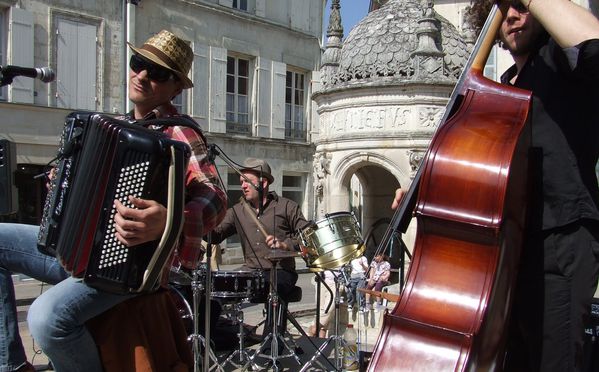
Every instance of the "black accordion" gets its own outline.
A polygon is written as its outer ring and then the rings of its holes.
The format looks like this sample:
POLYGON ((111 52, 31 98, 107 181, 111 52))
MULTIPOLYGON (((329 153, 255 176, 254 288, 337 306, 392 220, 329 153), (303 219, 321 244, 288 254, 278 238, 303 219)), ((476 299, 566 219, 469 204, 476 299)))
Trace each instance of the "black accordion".
MULTIPOLYGON (((73 112, 67 116, 59 147, 55 170, 46 199, 38 239, 38 248, 43 253, 55 256, 71 276, 82 278, 89 286, 113 293, 135 293, 152 291, 157 288, 162 270, 181 233, 185 195, 185 174, 191 151, 186 143, 170 139, 166 134, 145 127, 139 124, 92 112, 73 112), (117 199, 126 206, 133 207, 128 199, 128 195, 159 202, 167 208, 168 216, 165 231, 161 239, 128 248, 116 239, 114 223, 115 209, 113 200, 117 199)), ((177 119, 143 120, 144 125, 177 125, 182 121, 177 119)))

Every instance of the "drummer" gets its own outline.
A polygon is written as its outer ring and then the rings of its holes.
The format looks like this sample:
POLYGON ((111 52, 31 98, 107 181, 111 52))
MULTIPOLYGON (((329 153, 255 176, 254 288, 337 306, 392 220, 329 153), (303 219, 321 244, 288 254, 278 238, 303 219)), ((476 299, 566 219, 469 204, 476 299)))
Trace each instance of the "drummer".
MULTIPOLYGON (((295 238, 296 232, 308 226, 309 222, 304 217, 298 204, 291 200, 277 195, 274 191, 270 191, 269 187, 274 181, 269 164, 261 159, 249 158, 244 161, 244 167, 240 170, 243 175, 240 179, 243 196, 250 208, 244 207, 242 200, 227 210, 224 220, 212 232, 212 242, 218 243, 235 234, 239 234, 244 255, 245 267, 252 270, 263 270, 266 283, 266 289, 270 287, 270 270, 273 264, 265 257, 271 254, 272 249, 291 252, 299 250, 299 243, 295 238), (247 213, 254 213, 258 220, 262 225, 262 230, 255 224, 255 218, 247 213)), ((279 261, 277 272, 277 292, 282 300, 282 313, 286 314, 288 296, 294 288, 298 278, 295 268, 295 260, 292 256, 279 261)), ((263 334, 265 338, 270 332, 270 322, 267 318, 263 334)), ((286 316, 279 325, 279 330, 284 333, 286 326, 286 316)), ((266 292, 262 301, 267 302, 266 292)))

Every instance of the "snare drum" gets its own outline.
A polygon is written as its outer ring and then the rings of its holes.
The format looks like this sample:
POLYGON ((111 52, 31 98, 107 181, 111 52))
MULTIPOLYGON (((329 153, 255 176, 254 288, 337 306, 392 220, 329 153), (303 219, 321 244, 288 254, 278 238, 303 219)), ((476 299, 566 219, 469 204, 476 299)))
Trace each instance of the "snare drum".
POLYGON ((345 212, 335 212, 337 213, 326 214, 324 219, 317 221, 316 223, 305 228, 299 232, 301 243, 306 247, 304 257, 308 267, 313 271, 319 271, 337 268, 349 262, 354 258, 359 257, 364 252, 364 246, 358 222, 353 213, 345 212))
POLYGON ((265 279, 263 273, 257 270, 252 271, 240 270, 234 270, 232 271, 218 271, 212 272, 212 289, 211 294, 213 298, 226 299, 251 299, 261 296, 265 290, 265 279))

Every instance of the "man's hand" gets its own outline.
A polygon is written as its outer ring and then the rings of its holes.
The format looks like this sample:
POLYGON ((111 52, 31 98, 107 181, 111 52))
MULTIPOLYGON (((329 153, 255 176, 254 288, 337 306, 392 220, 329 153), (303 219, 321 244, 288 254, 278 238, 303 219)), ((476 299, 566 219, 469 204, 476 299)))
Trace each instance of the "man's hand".
POLYGON ((128 208, 117 200, 114 202, 117 212, 115 219, 116 236, 118 240, 126 246, 129 247, 155 240, 161 237, 165 227, 167 211, 165 207, 155 201, 136 198, 129 196, 129 201, 138 209, 128 208))
POLYGON ((282 241, 278 239, 271 235, 268 235, 265 240, 266 240, 267 247, 268 246, 275 249, 285 250, 289 250, 289 248, 285 241, 282 241))
POLYGON ((404 189, 398 188, 395 193, 395 195, 394 199, 392 203, 392 209, 396 209, 399 205, 401 200, 403 197, 405 193, 404 189))

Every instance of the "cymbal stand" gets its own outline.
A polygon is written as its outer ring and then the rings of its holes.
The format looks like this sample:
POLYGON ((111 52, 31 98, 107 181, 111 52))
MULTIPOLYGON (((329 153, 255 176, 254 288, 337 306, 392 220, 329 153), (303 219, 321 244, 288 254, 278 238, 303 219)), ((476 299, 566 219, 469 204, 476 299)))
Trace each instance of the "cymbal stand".
MULTIPOLYGON (((337 371, 341 371, 343 367, 343 350, 346 349, 347 344, 340 333, 339 327, 340 299, 340 285, 342 281, 345 285, 347 285, 342 266, 340 269, 330 270, 333 274, 335 278, 335 330, 334 335, 329 336, 325 342, 321 345, 313 356, 302 368, 299 372, 304 372, 315 362, 322 366, 317 359, 320 356, 327 358, 325 351, 329 345, 333 345, 335 365, 337 371), (336 275, 335 272, 339 272, 336 275)), ((357 354, 353 356, 357 358, 357 354)), ((352 349, 350 352, 354 353, 352 349)))
MULTIPOLYGON (((199 269, 193 269, 192 272, 191 284, 192 292, 193 330, 193 334, 188 336, 188 340, 192 342, 192 349, 194 360, 194 372, 199 372, 201 369, 201 365, 204 364, 203 371, 210 371, 215 369, 221 372, 224 372, 223 368, 219 365, 218 360, 210 345, 203 336, 199 333, 199 312, 200 294, 206 290, 199 274, 203 270, 199 269), (205 351, 208 357, 202 358, 201 351, 201 345, 203 345, 205 351), (207 363, 203 363, 206 359, 210 359, 207 363), (210 368, 210 361, 214 363, 210 368)), ((210 288, 211 271, 209 265, 206 272, 207 288, 210 288)), ((206 303, 206 317, 209 319, 210 304, 209 299, 206 303)))
POLYGON ((270 272, 270 289, 268 301, 268 310, 271 323, 271 332, 264 339, 257 350, 250 358, 242 370, 246 372, 251 365, 252 370, 256 370, 256 365, 253 361, 257 356, 270 359, 273 371, 278 372, 279 368, 277 361, 284 358, 294 357, 298 364, 301 365, 300 359, 292 348, 288 344, 278 329, 278 325, 284 315, 281 313, 280 300, 277 291, 277 266, 281 258, 270 258, 272 265, 270 272), (284 348, 288 350, 288 353, 279 355, 279 341, 283 344, 284 348), (261 353, 270 345, 270 354, 261 353))

